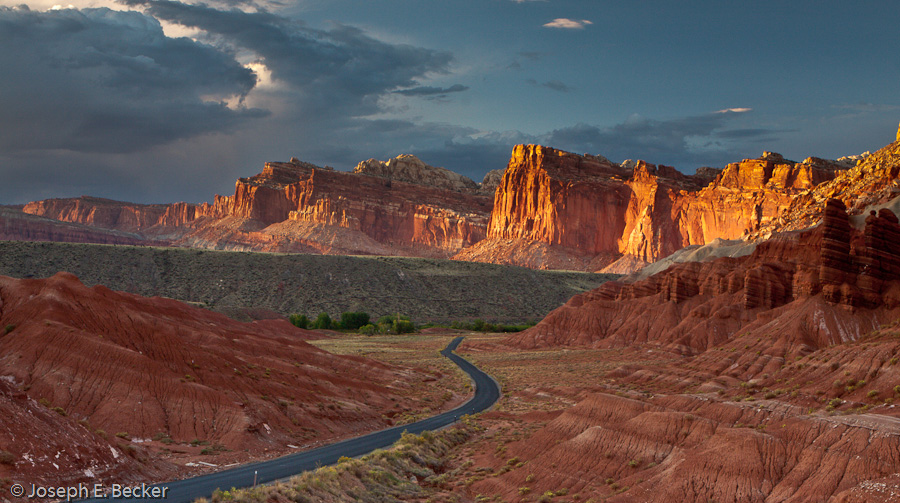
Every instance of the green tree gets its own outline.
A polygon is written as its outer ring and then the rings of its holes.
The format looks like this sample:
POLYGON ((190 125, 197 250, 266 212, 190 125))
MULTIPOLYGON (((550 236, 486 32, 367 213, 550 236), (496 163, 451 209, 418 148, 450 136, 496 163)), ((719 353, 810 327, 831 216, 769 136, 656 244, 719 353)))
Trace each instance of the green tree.
POLYGON ((309 318, 304 314, 291 314, 289 318, 290 323, 299 328, 304 329, 309 328, 310 322, 309 318))
POLYGON ((331 329, 333 326, 332 320, 328 314, 324 312, 321 312, 313 324, 313 329, 331 329))
POLYGON ((395 319, 392 325, 393 331, 398 334, 406 333, 410 333, 415 331, 415 326, 410 320, 406 320, 402 319, 395 319))
POLYGON ((359 328, 358 332, 361 334, 370 336, 375 334, 376 330, 376 329, 375 325, 371 324, 366 324, 359 328))
POLYGON ((370 314, 363 312, 345 312, 341 314, 341 324, 343 329, 350 330, 356 330, 365 325, 369 324, 370 318, 370 314))

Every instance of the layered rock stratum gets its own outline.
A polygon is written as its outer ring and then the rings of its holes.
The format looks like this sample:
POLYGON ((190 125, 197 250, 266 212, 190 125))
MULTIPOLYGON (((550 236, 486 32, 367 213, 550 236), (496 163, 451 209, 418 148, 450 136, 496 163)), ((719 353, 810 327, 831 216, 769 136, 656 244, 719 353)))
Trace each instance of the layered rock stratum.
MULTIPOLYGON (((420 256, 519 265, 532 268, 630 272, 669 256, 684 247, 708 244, 718 239, 759 241, 781 230, 799 229, 813 224, 828 197, 842 198, 854 215, 877 200, 884 202, 897 192, 896 142, 876 153, 833 161, 812 157, 797 163, 772 152, 727 165, 724 169, 702 168, 687 176, 672 167, 631 160, 616 164, 601 156, 574 154, 539 145, 516 145, 506 169, 489 171, 480 185, 461 175, 427 164, 413 155, 402 155, 388 161, 366 160, 350 173, 299 161, 267 163, 260 174, 236 181, 234 195, 216 196, 210 204, 140 205, 87 197, 36 201, 23 206, 24 213, 109 231, 126 232, 138 238, 175 246, 218 249, 316 253, 420 256)), ((56 239, 58 234, 14 228, 5 234, 13 239, 56 239)), ((67 239, 109 242, 109 236, 84 235, 67 239)))
POLYGON ((623 261, 609 271, 632 270, 665 257, 686 246, 707 244, 717 239, 742 238, 773 221, 799 195, 833 178, 844 168, 843 164, 812 157, 800 163, 786 160, 778 154, 766 152, 758 159, 748 159, 726 166, 724 170, 704 169, 689 177, 668 166, 656 166, 640 161, 617 165, 599 156, 582 156, 536 145, 521 145, 516 147, 496 193, 486 240, 457 254, 458 259, 517 264, 532 267, 556 267, 567 264, 572 268, 603 268, 621 257, 623 261), (521 250, 535 247, 537 243, 543 250, 543 256, 522 254, 521 250))
POLYGON ((24 213, 111 230, 137 232, 148 239, 176 246, 219 249, 340 254, 399 255, 446 257, 484 238, 490 211, 490 198, 482 193, 475 182, 443 168, 429 166, 413 156, 402 156, 385 163, 374 160, 362 162, 354 173, 337 171, 294 160, 288 163, 268 162, 260 175, 238 179, 232 196, 215 196, 212 203, 195 204, 147 205, 120 203, 89 197, 36 201, 23 206, 24 213))
POLYGON ((779 318, 794 329, 779 327, 778 334, 790 340, 777 343, 787 351, 799 351, 801 347, 818 348, 848 340, 854 340, 900 314, 900 226, 894 213, 886 208, 868 215, 863 231, 852 228, 844 203, 837 199, 826 201, 822 225, 807 230, 784 233, 758 244, 751 254, 739 257, 724 257, 709 261, 678 263, 657 274, 635 282, 608 282, 596 289, 576 296, 533 328, 508 338, 510 344, 528 348, 567 345, 609 346, 650 343, 688 354, 702 352, 727 341, 739 331, 771 323, 779 318), (637 315, 652 309, 656 314, 651 317, 637 315))

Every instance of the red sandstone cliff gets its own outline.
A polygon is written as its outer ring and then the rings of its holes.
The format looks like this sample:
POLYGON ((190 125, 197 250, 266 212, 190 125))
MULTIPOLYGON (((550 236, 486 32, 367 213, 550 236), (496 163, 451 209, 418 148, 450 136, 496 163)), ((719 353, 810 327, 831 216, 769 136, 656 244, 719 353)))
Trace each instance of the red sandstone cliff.
MULTIPOLYGON (((180 246, 290 252, 389 254, 443 257, 546 268, 600 270, 621 257, 612 267, 617 271, 628 271, 667 256, 686 246, 763 234, 791 214, 808 213, 827 196, 873 188, 848 182, 860 168, 841 174, 845 165, 812 157, 799 164, 772 153, 729 165, 723 170, 704 169, 689 177, 670 167, 631 162, 619 166, 600 156, 581 156, 538 145, 516 145, 506 170, 487 177, 482 187, 498 186, 491 200, 473 181, 444 169, 432 167, 409 155, 386 162, 371 160, 360 163, 355 173, 342 172, 297 161, 267 164, 261 174, 237 180, 233 196, 216 196, 212 204, 134 205, 93 198, 47 200, 27 204, 25 212, 69 222, 128 232, 180 246)), ((898 165, 889 154, 878 153, 864 161, 879 166, 898 165)), ((887 185, 897 176, 892 167, 879 174, 887 185)))
POLYGON ((0 240, 56 241, 63 242, 136 245, 141 244, 159 244, 154 242, 149 242, 138 234, 105 229, 76 223, 66 222, 25 213, 20 210, 13 208, 0 207, 0 240))
POLYGON ((665 271, 634 283, 608 282, 596 290, 575 296, 565 305, 550 314, 534 328, 507 338, 508 343, 525 348, 567 345, 624 346, 636 343, 651 343, 689 354, 705 351, 728 340, 741 330, 762 325, 776 319, 797 329, 778 331, 786 340, 778 343, 793 352, 802 346, 819 348, 838 342, 857 339, 893 316, 900 315, 900 223, 889 209, 870 215, 862 232, 852 229, 843 203, 833 198, 826 206, 823 225, 812 230, 784 234, 758 245, 751 255, 738 258, 722 258, 707 262, 692 262, 674 265, 665 271))
MULTIPOLYGON (((792 501, 891 502, 900 498, 900 413, 894 404, 900 388, 900 222, 890 209, 867 214, 863 230, 852 227, 843 201, 827 199, 820 227, 783 234, 759 244, 750 256, 680 264, 632 285, 614 282, 573 298, 531 330, 505 338, 505 343, 521 348, 588 346, 603 348, 593 358, 619 360, 600 379, 539 387, 540 395, 563 396, 578 403, 546 415, 551 420, 541 424, 525 414, 506 414, 518 436, 508 443, 487 442, 477 457, 489 475, 474 482, 472 492, 514 500, 525 494, 547 495, 578 494, 581 498, 620 502, 792 501)), ((492 347, 483 343, 462 346, 475 357, 492 347)), ((553 353, 555 358, 580 362, 574 351, 553 353)), ((512 392, 509 404, 525 402, 525 392, 512 392)))
POLYGON ((260 175, 238 179, 232 196, 216 196, 212 204, 135 205, 93 198, 57 199, 28 203, 25 212, 50 218, 108 229, 138 232, 143 236, 184 246, 270 251, 295 251, 331 253, 405 254, 431 256, 448 256, 484 238, 490 207, 490 198, 478 192, 476 183, 441 168, 434 168, 408 156, 377 166, 372 160, 356 173, 341 172, 297 161, 286 163, 267 163, 260 175))
POLYGON ((618 166, 601 157, 581 156, 537 145, 518 145, 513 151, 511 159, 497 190, 486 240, 456 256, 460 259, 511 263, 533 267, 553 267, 556 262, 599 269, 622 254, 638 264, 653 262, 689 245, 708 243, 718 238, 731 239, 744 236, 773 220, 800 194, 834 177, 843 166, 812 157, 800 164, 785 160, 778 154, 764 153, 763 157, 728 165, 723 171, 703 170, 692 176, 683 175, 671 167, 650 165, 642 161, 618 166), (536 246, 542 247, 545 265, 519 251, 536 246))

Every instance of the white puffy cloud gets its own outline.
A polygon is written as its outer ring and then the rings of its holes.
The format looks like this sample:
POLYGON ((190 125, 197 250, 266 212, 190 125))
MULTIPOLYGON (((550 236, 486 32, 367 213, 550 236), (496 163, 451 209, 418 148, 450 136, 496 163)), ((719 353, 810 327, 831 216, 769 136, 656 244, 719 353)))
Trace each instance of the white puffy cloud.
POLYGON ((585 19, 579 20, 564 18, 557 18, 543 25, 545 27, 563 29, 583 29, 587 26, 593 24, 593 22, 585 19))

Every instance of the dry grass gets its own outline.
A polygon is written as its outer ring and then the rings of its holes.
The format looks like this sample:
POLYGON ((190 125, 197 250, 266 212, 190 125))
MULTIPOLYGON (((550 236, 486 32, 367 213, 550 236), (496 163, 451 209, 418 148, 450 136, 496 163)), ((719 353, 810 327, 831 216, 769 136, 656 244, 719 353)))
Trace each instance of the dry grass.
POLYGON ((459 353, 491 375, 501 384, 504 396, 496 410, 512 412, 544 411, 555 410, 574 405, 584 392, 607 392, 619 389, 614 380, 608 377, 609 372, 625 364, 657 364, 677 358, 670 354, 657 352, 649 353, 638 353, 630 349, 575 349, 521 350, 505 346, 499 343, 507 334, 471 334, 462 344, 459 353))
POLYGON ((471 396, 472 392, 469 377, 454 364, 439 353, 453 339, 454 335, 431 334, 387 335, 366 336, 351 334, 342 334, 308 342, 334 354, 362 356, 380 361, 395 366, 416 368, 432 374, 433 380, 420 381, 400 391, 400 395, 420 402, 420 406, 413 412, 400 413, 393 418, 395 424, 406 424, 451 409, 471 396))
MULTIPOLYGON (((376 451, 359 459, 341 458, 337 465, 317 469, 271 485, 245 489, 217 490, 210 500, 214 502, 262 503, 299 502, 336 503, 340 502, 389 503, 404 501, 444 501, 456 499, 446 493, 449 488, 447 481, 455 479, 457 474, 448 471, 453 449, 463 444, 479 430, 469 418, 464 418, 460 426, 435 433, 426 432, 421 435, 406 434, 390 449, 376 451)), ((209 503, 207 499, 199 499, 198 503, 209 503)))

